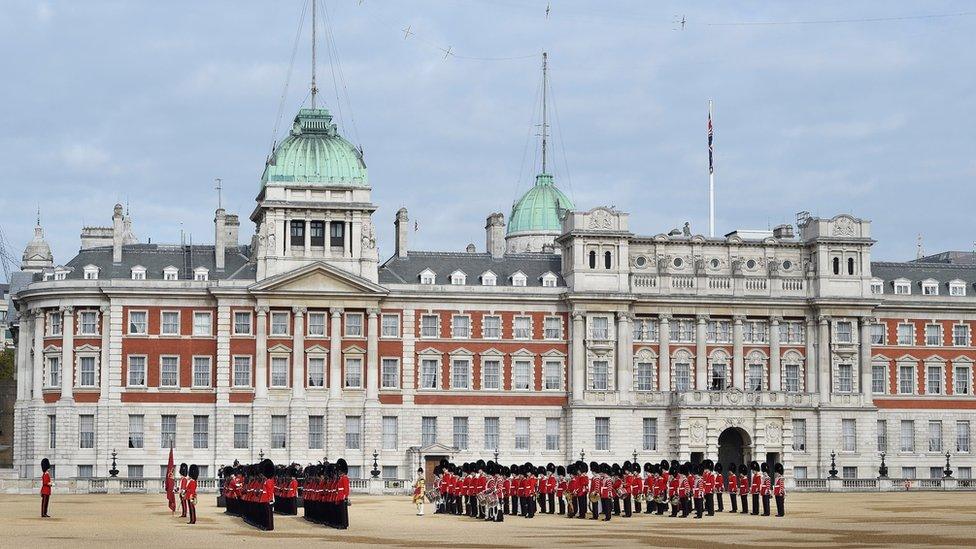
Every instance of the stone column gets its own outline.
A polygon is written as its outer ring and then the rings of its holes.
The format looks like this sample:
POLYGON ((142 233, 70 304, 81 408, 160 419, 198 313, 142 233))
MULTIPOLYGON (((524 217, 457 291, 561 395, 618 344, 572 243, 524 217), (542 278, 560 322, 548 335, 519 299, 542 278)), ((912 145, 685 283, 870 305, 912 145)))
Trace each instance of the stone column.
POLYGON ((815 320, 812 316, 807 316, 806 321, 805 339, 806 345, 805 367, 804 369, 805 373, 804 392, 813 393, 816 391, 816 354, 815 343, 816 339, 815 320))
POLYGON ((861 319, 859 344, 860 344, 859 362, 860 374, 860 391, 863 396, 863 402, 867 405, 873 405, 872 362, 871 331, 872 326, 877 320, 873 318, 865 317, 861 319))
POLYGON ((73 307, 69 306, 65 306, 61 308, 62 315, 62 335, 61 394, 60 400, 65 401, 69 401, 73 400, 74 367, 74 331, 75 327, 74 318, 73 307))
POLYGON ((380 382, 380 375, 378 365, 379 309, 372 308, 367 311, 367 346, 366 369, 366 400, 377 401, 380 382))
POLYGON ((818 372, 818 387, 822 403, 826 403, 829 399, 831 391, 830 382, 830 345, 829 341, 830 329, 830 319, 826 316, 820 316, 818 320, 819 325, 818 336, 817 370, 818 372))
POLYGON ((331 308, 330 340, 329 373, 329 397, 336 399, 341 398, 342 383, 340 362, 341 358, 341 321, 343 310, 340 308, 331 308))
POLYGON ((255 400, 262 400, 267 399, 268 395, 267 364, 268 357, 267 350, 268 320, 269 308, 265 306, 258 306, 256 310, 255 373, 254 379, 255 395, 255 400))
POLYGON ((18 337, 17 353, 16 358, 17 378, 17 401, 21 401, 29 399, 32 385, 31 384, 30 342, 32 341, 31 329, 33 325, 32 319, 28 309, 24 309, 20 314, 20 329, 18 337))
POLYGON ((100 378, 100 399, 103 403, 108 400, 110 388, 109 359, 110 336, 111 320, 110 309, 108 305, 100 307, 101 337, 101 346, 99 370, 100 378))
POLYGON ((707 329, 708 315, 697 315, 696 334, 696 381, 695 385, 697 390, 708 390, 708 372, 707 349, 706 345, 707 339, 707 329))
POLYGON ((658 355, 659 369, 658 378, 660 391, 671 391, 670 352, 670 326, 669 324, 671 316, 667 314, 661 314, 659 317, 659 357, 658 355))
POLYGON ((630 402, 633 389, 633 345, 632 341, 633 333, 632 319, 629 313, 617 313, 617 360, 617 388, 620 402, 630 402))
POLYGON ((304 307, 293 307, 292 311, 294 316, 293 344, 292 357, 292 397, 295 399, 304 399, 306 391, 305 386, 305 330, 304 317, 306 310, 304 307))
POLYGON ((769 322, 770 329, 769 336, 770 351, 769 366, 769 389, 772 391, 782 391, 781 380, 781 360, 779 325, 782 319, 776 316, 772 316, 769 322))
POLYGON ((743 328, 744 316, 738 315, 733 318, 733 386, 738 389, 744 390, 744 368, 743 345, 743 328))
POLYGON ((303 222, 304 224, 304 229, 303 233, 304 237, 304 245, 303 254, 306 258, 311 256, 311 241, 310 226, 311 228, 308 212, 306 212, 305 218, 303 222))
POLYGON ((581 311, 574 311, 572 315, 571 344, 571 369, 572 399, 575 401, 582 401, 584 397, 586 361, 585 350, 585 314, 581 311))
POLYGON ((39 400, 43 399, 44 371, 43 338, 45 327, 45 314, 42 308, 32 310, 34 316, 33 339, 33 372, 32 376, 33 386, 32 399, 39 400))

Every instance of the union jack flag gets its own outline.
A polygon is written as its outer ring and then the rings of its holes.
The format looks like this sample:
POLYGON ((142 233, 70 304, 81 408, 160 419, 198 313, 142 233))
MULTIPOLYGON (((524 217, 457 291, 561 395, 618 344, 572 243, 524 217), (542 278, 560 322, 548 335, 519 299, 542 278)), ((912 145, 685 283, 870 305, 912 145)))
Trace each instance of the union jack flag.
POLYGON ((713 162, 713 129, 711 117, 711 113, 709 111, 707 122, 707 130, 708 152, 709 174, 714 173, 713 162))

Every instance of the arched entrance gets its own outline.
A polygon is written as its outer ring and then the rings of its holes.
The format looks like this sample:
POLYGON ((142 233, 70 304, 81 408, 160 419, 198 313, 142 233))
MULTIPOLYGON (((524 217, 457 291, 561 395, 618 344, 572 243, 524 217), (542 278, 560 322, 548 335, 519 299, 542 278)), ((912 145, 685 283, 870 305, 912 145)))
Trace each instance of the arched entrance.
POLYGON ((737 427, 730 427, 722 432, 719 436, 718 441, 718 461, 727 467, 729 463, 735 463, 737 466, 751 459, 751 439, 748 434, 744 429, 737 427))

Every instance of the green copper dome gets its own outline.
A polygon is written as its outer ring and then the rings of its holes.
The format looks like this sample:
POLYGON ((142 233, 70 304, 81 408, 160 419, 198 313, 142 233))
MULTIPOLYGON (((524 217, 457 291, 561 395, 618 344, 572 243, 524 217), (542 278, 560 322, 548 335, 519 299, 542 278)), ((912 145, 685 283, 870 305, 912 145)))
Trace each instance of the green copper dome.
POLYGON ((535 185, 530 189, 514 204, 507 228, 507 234, 542 232, 553 232, 558 234, 561 230, 560 211, 575 209, 572 201, 555 186, 552 175, 543 173, 536 176, 535 185))
POLYGON ((262 185, 282 183, 334 186, 368 187, 367 171, 361 152, 338 134, 336 125, 332 123, 332 117, 327 109, 300 109, 289 135, 275 149, 265 168, 262 178, 262 185))

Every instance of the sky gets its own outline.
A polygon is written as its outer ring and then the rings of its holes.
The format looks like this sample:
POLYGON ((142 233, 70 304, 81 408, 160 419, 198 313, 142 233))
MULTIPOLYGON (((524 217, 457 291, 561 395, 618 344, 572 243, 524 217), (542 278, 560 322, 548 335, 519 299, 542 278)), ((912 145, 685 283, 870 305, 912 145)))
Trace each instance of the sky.
MULTIPOLYGON (((321 102, 334 111, 343 136, 364 148, 374 198, 381 259, 393 252, 393 216, 405 205, 420 229, 410 235, 410 249, 461 251, 471 241, 483 250, 485 218, 493 211, 508 213, 539 171, 538 130, 541 51, 549 52, 552 172, 579 209, 607 205, 629 212, 632 232, 651 236, 690 222, 693 233, 708 234, 706 124, 707 100, 714 100, 716 234, 792 223, 802 209, 827 218, 845 211, 872 221, 875 260, 911 260, 921 233, 925 253, 976 248, 972 217, 976 160, 972 118, 976 115, 976 5, 963 1, 684 2, 533 0, 325 0, 329 25, 320 18, 318 78, 321 102), (326 28, 330 28, 335 48, 327 48, 326 28)), ((108 226, 115 202, 127 204, 139 239, 175 244, 183 229, 196 243, 213 242, 214 178, 223 179, 223 207, 242 216, 242 243, 253 233, 252 214, 263 168, 275 135, 282 139, 308 93, 311 72, 309 22, 295 43, 304 0, 248 1, 5 1, 0 20, 0 166, 0 226, 13 255, 19 257, 32 234, 37 207, 57 263, 65 263, 78 251, 82 225, 108 226)))

